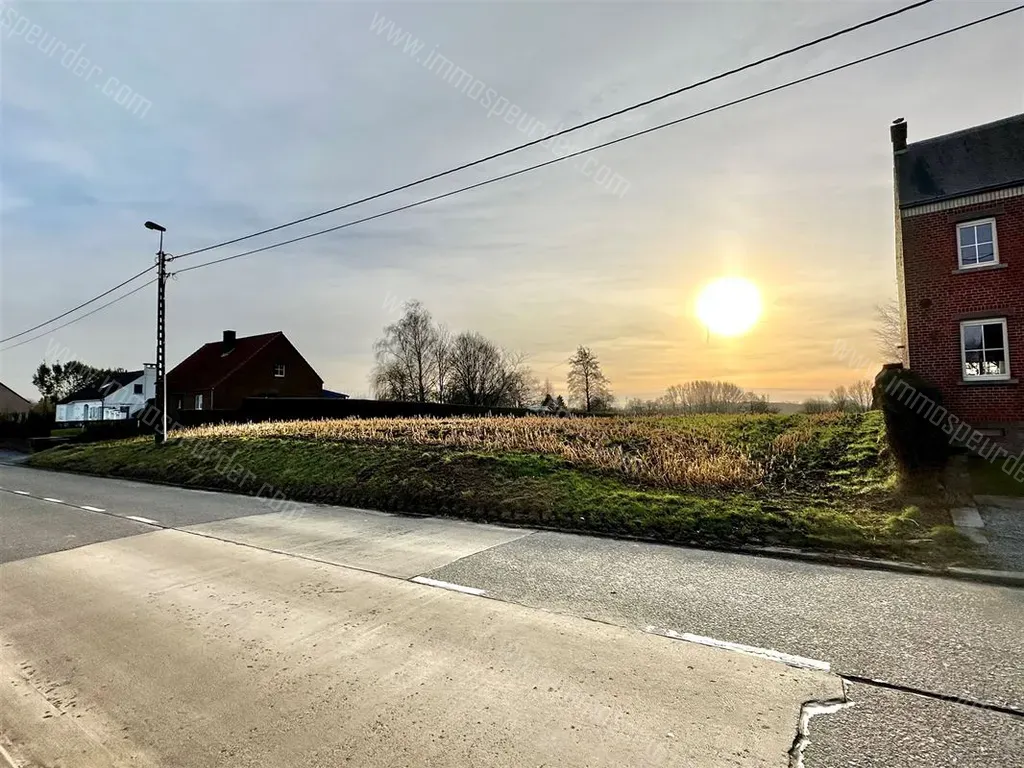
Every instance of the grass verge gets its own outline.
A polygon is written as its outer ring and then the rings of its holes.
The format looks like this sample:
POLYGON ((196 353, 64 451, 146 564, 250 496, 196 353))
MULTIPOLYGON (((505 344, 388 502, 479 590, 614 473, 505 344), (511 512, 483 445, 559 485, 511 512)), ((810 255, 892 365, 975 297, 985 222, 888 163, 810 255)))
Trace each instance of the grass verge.
MULTIPOLYGON (((412 442, 405 438, 313 439, 269 434, 265 428, 256 437, 236 428, 187 432, 160 449, 147 439, 63 446, 32 456, 31 466, 158 481, 263 496, 279 493, 292 500, 360 506, 394 512, 453 516, 474 520, 624 536, 709 547, 779 546, 937 564, 982 565, 974 546, 951 527, 948 512, 935 497, 903 495, 892 469, 879 451, 879 419, 816 420, 754 417, 745 419, 727 418, 713 422, 715 434, 744 455, 763 479, 746 487, 684 487, 646 483, 642 475, 574 462, 561 455, 412 442)), ((685 430, 689 425, 663 420, 658 429, 685 430)))

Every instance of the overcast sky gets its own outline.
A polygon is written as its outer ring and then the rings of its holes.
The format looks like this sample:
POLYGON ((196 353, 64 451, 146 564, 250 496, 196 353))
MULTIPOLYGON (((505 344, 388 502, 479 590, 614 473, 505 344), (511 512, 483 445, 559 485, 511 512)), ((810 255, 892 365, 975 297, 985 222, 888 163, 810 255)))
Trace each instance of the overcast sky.
MULTIPOLYGON (((1024 112, 1023 13, 602 150, 595 159, 630 185, 623 196, 604 190, 572 161, 312 240, 181 275, 168 284, 170 364, 231 327, 241 336, 282 329, 332 389, 365 395, 374 339, 404 299, 418 298, 453 330, 473 329, 528 355, 536 375, 564 386, 565 360, 579 343, 593 347, 620 397, 657 395, 668 385, 698 378, 727 379, 780 400, 798 398, 864 377, 867 371, 835 357, 836 340, 873 359, 872 306, 895 295, 889 122, 905 116, 912 141, 1024 112), (738 339, 709 338, 692 314, 696 291, 724 274, 747 276, 762 289, 766 311, 756 330, 738 339)), ((435 50, 522 112, 550 127, 579 122, 881 13, 906 2, 418 2, 76 2, 3 2, 0 53, 2 81, 0 332, 7 337, 84 301, 150 264, 157 239, 141 225, 148 218, 167 226, 166 250, 178 254, 328 208, 526 141, 528 137, 422 63, 435 50), (78 55, 70 68, 41 51, 23 18, 78 55), (424 43, 418 59, 370 27, 389 20, 424 43), (124 85, 152 106, 120 106, 115 95, 124 85)), ((1008 2, 941 0, 885 23, 573 135, 581 147, 681 116, 1012 5, 1008 2)), ((24 395, 37 398, 30 375, 49 350, 64 349, 91 365, 136 368, 154 359, 155 285, 101 312, 0 356, 0 379, 24 395)), ((172 263, 172 270, 337 224, 553 157, 549 148, 537 147, 410 191, 252 241, 172 263)))

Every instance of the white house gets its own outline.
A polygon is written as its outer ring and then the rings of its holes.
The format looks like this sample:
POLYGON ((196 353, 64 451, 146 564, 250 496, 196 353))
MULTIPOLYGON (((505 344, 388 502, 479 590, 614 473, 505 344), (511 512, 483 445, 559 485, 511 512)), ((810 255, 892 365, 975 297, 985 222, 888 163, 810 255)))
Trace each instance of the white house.
POLYGON ((145 364, 143 370, 117 373, 98 383, 84 388, 66 397, 57 404, 55 418, 57 423, 70 423, 105 420, 117 420, 135 417, 145 407, 147 400, 155 398, 155 364, 145 364))

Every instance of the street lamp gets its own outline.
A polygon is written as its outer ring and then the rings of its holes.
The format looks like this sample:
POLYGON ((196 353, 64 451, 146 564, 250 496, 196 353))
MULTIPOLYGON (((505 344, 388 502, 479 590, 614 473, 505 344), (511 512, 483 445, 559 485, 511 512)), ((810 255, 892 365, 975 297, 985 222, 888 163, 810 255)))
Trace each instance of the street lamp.
POLYGON ((167 228, 151 221, 146 221, 145 226, 148 230, 159 231, 158 270, 157 327, 157 341, 155 382, 157 391, 154 400, 161 402, 161 427, 159 433, 155 435, 155 442, 159 445, 166 441, 167 431, 167 396, 165 346, 165 317, 166 313, 165 290, 167 276, 166 269, 166 255, 163 249, 163 235, 167 228))

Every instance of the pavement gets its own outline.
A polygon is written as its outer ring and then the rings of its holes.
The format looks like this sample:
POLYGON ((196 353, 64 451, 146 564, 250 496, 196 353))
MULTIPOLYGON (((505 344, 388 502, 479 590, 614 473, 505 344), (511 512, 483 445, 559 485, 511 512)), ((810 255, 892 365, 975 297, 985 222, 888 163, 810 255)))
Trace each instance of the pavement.
POLYGON ((1024 572, 1024 497, 979 496, 975 498, 981 524, 979 533, 986 539, 988 550, 999 565, 1006 569, 1024 572))
POLYGON ((281 514, 251 498, 0 466, 0 746, 39 765, 306 766, 557 765, 790 766, 967 766, 1011 768, 1024 762, 1024 590, 923 576, 864 570, 313 505, 281 514), (770 650, 795 657, 789 665, 770 660, 770 650))

